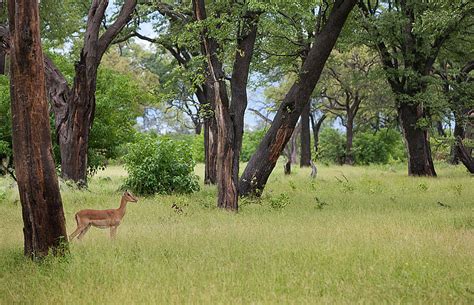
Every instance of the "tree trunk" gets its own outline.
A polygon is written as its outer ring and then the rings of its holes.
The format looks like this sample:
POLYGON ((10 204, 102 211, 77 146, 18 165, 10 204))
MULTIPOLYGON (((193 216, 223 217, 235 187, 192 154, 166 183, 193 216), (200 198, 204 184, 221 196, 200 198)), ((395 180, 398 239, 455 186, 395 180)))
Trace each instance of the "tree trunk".
MULTIPOLYGON (((244 113, 247 106, 247 97, 246 88, 249 72, 250 63, 252 56, 257 32, 258 14, 251 12, 246 12, 242 19, 242 23, 237 32, 237 42, 231 82, 232 105, 229 101, 222 63, 218 57, 218 43, 214 38, 209 37, 206 28, 202 34, 203 53, 206 57, 208 63, 207 70, 215 105, 215 115, 217 126, 217 167, 218 207, 238 211, 238 185, 239 159, 242 142, 244 113)), ((192 0, 193 11, 197 22, 207 19, 204 0, 192 0)))
POLYGON ((461 155, 459 154, 461 153, 458 148, 457 141, 457 139, 464 139, 465 137, 465 133, 464 122, 462 114, 460 115, 456 112, 454 112, 455 123, 453 135, 454 135, 455 142, 453 144, 451 148, 451 158, 450 163, 453 164, 459 164, 461 155))
POLYGON ((0 50, 0 75, 5 75, 6 70, 5 72, 6 57, 6 53, 4 51, 0 50))
POLYGON ((471 174, 474 174, 474 159, 471 154, 472 154, 471 150, 465 147, 461 138, 457 138, 456 141, 456 146, 457 154, 459 155, 459 159, 471 174))
POLYGON ((436 121, 436 128, 439 136, 444 137, 446 137, 446 132, 444 130, 443 125, 441 121, 436 121))
POLYGON ((217 150, 217 128, 214 115, 212 118, 206 118, 204 125, 205 127, 204 132, 205 166, 205 171, 204 184, 216 184, 217 180, 217 170, 216 166, 217 150))
POLYGON ((8 6, 11 41, 11 97, 13 145, 15 169, 18 182, 24 227, 24 254, 33 258, 46 256, 51 250, 53 254, 63 254, 66 248, 67 237, 62 203, 52 153, 48 106, 46 96, 44 68, 39 28, 38 2, 29 0, 9 0, 8 6))
POLYGON ((284 174, 286 175, 290 175, 291 173, 291 161, 289 158, 286 163, 284 165, 284 174))
POLYGON ((200 114, 203 118, 204 124, 204 144, 205 166, 204 184, 216 184, 217 178, 216 160, 217 156, 217 127, 214 114, 215 108, 215 103, 213 99, 212 84, 208 70, 206 69, 206 81, 202 85, 202 87, 196 90, 196 95, 200 104, 200 114))
POLYGON ((401 127, 403 132, 408 156, 408 174, 415 176, 437 176, 434 168, 428 136, 428 131, 417 127, 417 123, 422 119, 424 115, 423 110, 421 105, 412 105, 405 103, 401 103, 398 109, 398 113, 401 127))
POLYGON ((301 116, 301 142, 300 163, 300 167, 307 167, 311 166, 311 161, 310 128, 310 123, 309 119, 310 115, 310 104, 309 101, 303 109, 301 116))
POLYGON ((348 115, 346 126, 346 147, 345 160, 345 164, 349 165, 353 165, 354 163, 354 159, 352 150, 353 142, 353 127, 354 117, 349 114, 348 115))
POLYGON ((63 179, 73 181, 80 187, 87 187, 87 155, 90 130, 92 126, 95 108, 95 96, 98 65, 90 61, 95 60, 95 53, 91 54, 92 58, 85 57, 87 53, 83 50, 81 54, 81 59, 76 65, 76 74, 73 89, 68 97, 67 104, 67 117, 58 127, 59 132, 58 136, 61 155, 61 175, 63 179))
POLYGON ((326 118, 328 116, 325 114, 323 114, 319 120, 315 123, 314 120, 313 115, 310 115, 311 123, 313 132, 314 146, 314 150, 315 154, 316 154, 319 148, 319 135, 321 128, 322 124, 326 118))
POLYGON ((346 20, 348 15, 356 3, 356 0, 338 0, 334 5, 324 27, 318 35, 299 73, 298 79, 293 85, 282 102, 270 128, 249 162, 241 178, 239 187, 240 195, 244 196, 253 194, 259 196, 262 192, 269 177, 274 168, 279 157, 292 134, 296 124, 314 89, 330 53, 333 48, 346 20))

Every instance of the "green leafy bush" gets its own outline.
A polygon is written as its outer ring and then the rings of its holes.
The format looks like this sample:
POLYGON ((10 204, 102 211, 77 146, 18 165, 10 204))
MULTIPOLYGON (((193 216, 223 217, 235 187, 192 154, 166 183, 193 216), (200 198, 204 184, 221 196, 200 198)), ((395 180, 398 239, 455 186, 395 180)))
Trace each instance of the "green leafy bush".
POLYGON ((326 163, 330 163, 343 164, 345 156, 345 137, 340 132, 335 129, 331 128, 325 128, 320 132, 319 141, 319 147, 317 155, 318 160, 326 163))
POLYGON ((356 134, 354 141, 353 151, 356 163, 364 165, 374 163, 385 164, 392 160, 396 160, 401 161, 406 159, 405 154, 405 150, 401 133, 393 129, 382 129, 376 133, 370 132, 365 132, 356 134))
POLYGON ((252 131, 248 131, 244 132, 243 138, 242 141, 242 148, 241 152, 240 159, 243 162, 247 162, 249 161, 251 157, 257 149, 267 130, 263 129, 259 129, 261 130, 252 131))
POLYGON ((137 142, 129 145, 127 154, 124 158, 126 168, 129 174, 124 186, 141 195, 180 193, 191 193, 199 190, 198 178, 194 173, 194 167, 195 163, 192 156, 192 151, 189 146, 183 141, 174 141, 166 137, 159 137, 151 135, 144 135, 139 137, 137 142))

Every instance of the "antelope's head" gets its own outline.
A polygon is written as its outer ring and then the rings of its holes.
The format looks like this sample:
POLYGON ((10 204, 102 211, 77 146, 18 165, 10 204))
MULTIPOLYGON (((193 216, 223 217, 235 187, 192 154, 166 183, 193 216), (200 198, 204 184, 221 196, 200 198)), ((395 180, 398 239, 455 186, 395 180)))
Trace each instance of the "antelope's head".
POLYGON ((132 193, 127 190, 126 190, 123 195, 124 198, 129 202, 137 202, 138 200, 139 199, 132 194, 132 193))

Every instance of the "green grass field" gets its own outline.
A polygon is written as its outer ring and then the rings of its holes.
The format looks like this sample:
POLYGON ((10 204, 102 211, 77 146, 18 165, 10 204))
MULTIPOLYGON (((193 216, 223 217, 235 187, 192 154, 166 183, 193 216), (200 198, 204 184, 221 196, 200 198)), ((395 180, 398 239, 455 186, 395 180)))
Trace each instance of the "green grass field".
MULTIPOLYGON (((297 168, 292 176, 284 177, 280 164, 269 182, 262 199, 258 201, 243 200, 238 215, 214 209, 216 189, 204 186, 200 192, 189 196, 159 196, 141 199, 137 204, 130 204, 115 241, 108 240, 109 231, 92 228, 82 242, 72 242, 70 254, 64 259, 47 258, 43 263, 34 263, 22 257, 23 245, 21 209, 18 197, 7 178, 0 181, 0 304, 316 304, 474 304, 474 179, 461 168, 438 164, 437 169, 439 177, 434 179, 407 177, 403 167, 320 167, 318 179, 309 179, 309 170, 297 168), (177 203, 185 212, 180 216, 169 207, 177 203)), ((126 173, 120 167, 112 167, 91 179, 89 191, 78 191, 62 184, 62 190, 68 233, 75 229, 74 212, 84 208, 109 208, 118 206, 121 194, 118 189, 126 173)), ((198 175, 204 168, 197 166, 198 175)))

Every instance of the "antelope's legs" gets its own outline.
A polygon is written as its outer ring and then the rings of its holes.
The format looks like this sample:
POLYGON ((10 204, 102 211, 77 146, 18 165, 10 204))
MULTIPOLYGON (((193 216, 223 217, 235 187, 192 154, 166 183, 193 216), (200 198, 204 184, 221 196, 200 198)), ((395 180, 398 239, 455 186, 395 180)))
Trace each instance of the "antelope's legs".
POLYGON ((80 226, 78 225, 76 229, 69 237, 69 241, 73 240, 74 238, 86 228, 86 226, 80 226))
POLYGON ((80 241, 87 232, 91 226, 91 224, 90 224, 85 227, 83 229, 79 235, 78 237, 78 241, 79 239, 80 241))
POLYGON ((114 226, 110 228, 110 237, 113 239, 115 239, 117 230, 117 226, 114 226))

